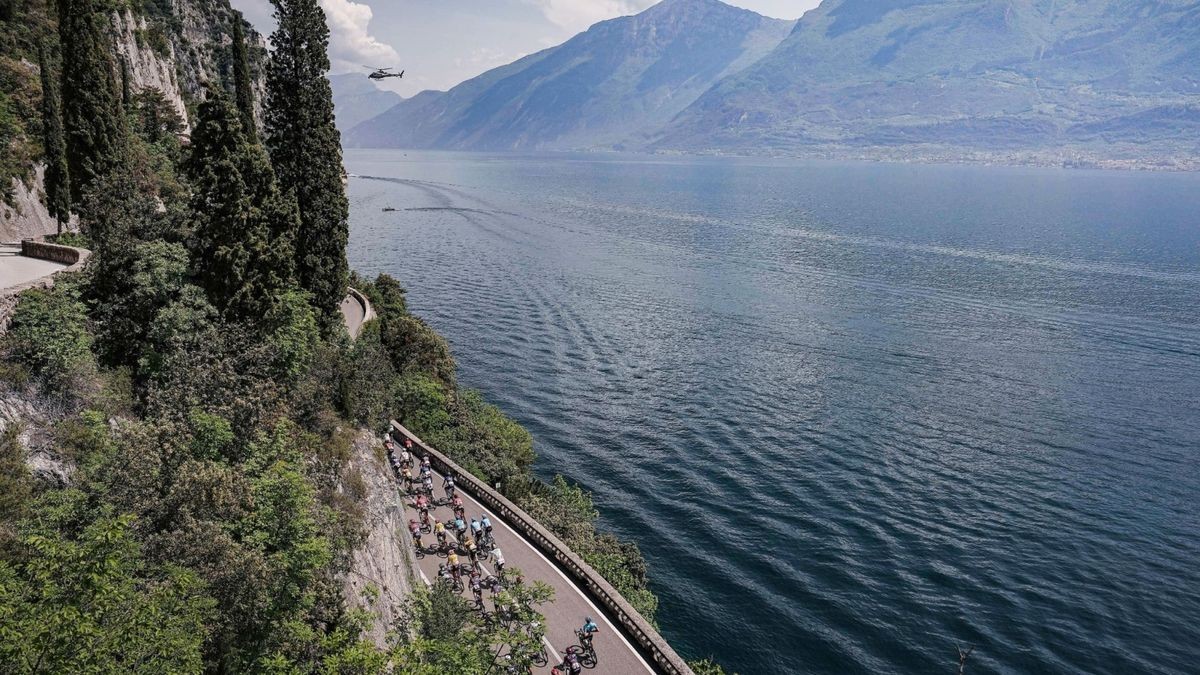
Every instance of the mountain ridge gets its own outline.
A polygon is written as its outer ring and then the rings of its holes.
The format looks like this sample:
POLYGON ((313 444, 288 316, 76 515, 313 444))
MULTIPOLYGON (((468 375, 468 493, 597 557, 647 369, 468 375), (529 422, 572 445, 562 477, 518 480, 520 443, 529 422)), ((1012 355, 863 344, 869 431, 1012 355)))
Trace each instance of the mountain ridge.
POLYGON ((346 145, 357 146, 490 150, 616 147, 632 139, 644 143, 649 137, 638 137, 662 126, 719 79, 751 64, 786 36, 794 22, 772 19, 713 0, 667 0, 641 13, 600 22, 558 46, 541 51, 482 74, 444 92, 424 92, 349 130, 346 145))

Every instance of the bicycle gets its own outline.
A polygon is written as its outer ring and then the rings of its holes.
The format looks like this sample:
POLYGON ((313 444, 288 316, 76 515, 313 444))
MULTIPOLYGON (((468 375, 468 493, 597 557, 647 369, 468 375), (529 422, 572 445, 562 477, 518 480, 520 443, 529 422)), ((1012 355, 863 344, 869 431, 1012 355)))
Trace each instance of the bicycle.
POLYGON ((594 668, 598 663, 598 658, 593 643, 593 635, 590 633, 577 628, 575 630, 581 649, 579 656, 581 663, 588 668, 594 668))

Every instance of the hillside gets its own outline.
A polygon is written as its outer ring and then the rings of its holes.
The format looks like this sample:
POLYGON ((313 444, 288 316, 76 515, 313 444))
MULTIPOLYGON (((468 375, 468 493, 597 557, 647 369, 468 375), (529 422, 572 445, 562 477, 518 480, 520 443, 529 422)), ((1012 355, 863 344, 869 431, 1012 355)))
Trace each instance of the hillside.
POLYGON ((471 149, 480 150, 589 148, 641 143, 720 79, 747 67, 786 37, 792 23, 768 18, 712 0, 667 0, 637 15, 601 22, 563 44, 529 56, 458 85, 447 92, 423 92, 349 131, 345 139, 346 146, 471 149))
POLYGON ((1047 160, 1146 163, 1186 163, 1199 149, 1195 132, 1200 114, 1200 3, 1174 0, 1000 1, 907 0, 886 3, 875 0, 828 0, 799 20, 794 30, 773 52, 749 68, 720 82, 676 118, 651 145, 658 150, 859 154, 957 157, 977 152, 996 157, 1042 156, 1047 160))
MULTIPOLYGON (((170 2, 142 2, 118 3, 108 14, 112 41, 131 95, 148 90, 159 91, 187 126, 206 82, 220 81, 230 69, 229 43, 233 20, 241 21, 249 43, 248 56, 257 108, 261 111, 264 89, 262 68, 267 56, 265 40, 226 3, 208 0, 174 0, 170 2)), ((40 111, 42 105, 38 42, 57 43, 57 14, 45 0, 6 0, 0 3, 0 149, 0 193, 0 242, 54 233, 59 223, 46 211, 40 111)), ((51 49, 52 70, 58 67, 51 49)))
POLYGON ((377 88, 363 73, 343 73, 329 76, 336 113, 336 124, 344 134, 358 124, 382 113, 403 100, 399 94, 377 88))

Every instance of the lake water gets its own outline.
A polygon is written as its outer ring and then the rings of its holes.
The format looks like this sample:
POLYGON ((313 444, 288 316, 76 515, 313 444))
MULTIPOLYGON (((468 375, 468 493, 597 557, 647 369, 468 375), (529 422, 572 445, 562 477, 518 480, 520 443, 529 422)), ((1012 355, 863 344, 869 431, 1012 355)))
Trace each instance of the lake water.
POLYGON ((1200 175, 599 156, 523 156, 353 151, 346 158, 352 178, 351 266, 363 273, 389 272, 409 289, 410 306, 451 340, 465 384, 476 388, 534 433, 541 475, 563 472, 593 492, 605 527, 639 543, 649 561, 664 635, 688 658, 709 654, 742 673, 954 673, 959 645, 976 645, 967 673, 1195 673, 1200 659, 1200 175))

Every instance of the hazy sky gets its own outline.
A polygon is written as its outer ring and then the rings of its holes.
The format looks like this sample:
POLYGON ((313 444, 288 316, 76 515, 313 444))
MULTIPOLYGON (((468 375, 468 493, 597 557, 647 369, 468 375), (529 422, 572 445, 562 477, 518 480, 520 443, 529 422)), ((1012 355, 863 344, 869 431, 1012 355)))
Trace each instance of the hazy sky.
MULTIPOLYGON (((407 97, 424 89, 446 89, 466 79, 520 57, 560 43, 599 20, 635 13, 655 4, 656 0, 321 0, 331 28, 330 55, 337 73, 356 69, 366 74, 365 66, 394 66, 408 70, 403 80, 387 79, 385 85, 407 97)), ((724 0, 772 17, 794 19, 818 4, 820 0, 724 0)), ((230 0, 265 35, 273 28, 269 0, 230 0)))

